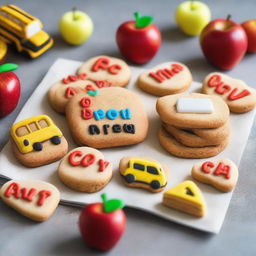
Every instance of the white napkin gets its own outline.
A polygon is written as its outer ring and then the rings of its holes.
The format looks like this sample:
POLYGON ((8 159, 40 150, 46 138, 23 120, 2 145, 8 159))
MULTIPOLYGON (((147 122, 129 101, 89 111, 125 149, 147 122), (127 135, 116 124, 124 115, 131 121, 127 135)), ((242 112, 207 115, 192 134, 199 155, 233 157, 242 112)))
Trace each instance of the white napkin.
MULTIPOLYGON (((219 232, 225 216, 232 194, 233 193, 222 193, 207 185, 196 182, 203 193, 207 206, 207 214, 202 218, 198 218, 173 210, 162 205, 162 200, 163 192, 154 194, 144 190, 140 189, 129 188, 125 186, 118 172, 118 168, 119 160, 125 156, 146 156, 154 159, 164 164, 169 168, 170 174, 170 179, 166 189, 170 188, 185 180, 192 179, 190 175, 193 164, 202 160, 186 159, 176 158, 167 153, 159 144, 157 137, 157 130, 160 124, 159 118, 155 110, 156 97, 147 94, 138 89, 135 83, 138 75, 144 70, 137 67, 132 67, 132 79, 127 88, 132 90, 139 94, 145 105, 150 121, 150 127, 148 136, 146 140, 138 145, 101 150, 107 159, 113 164, 114 170, 113 180, 100 192, 89 194, 73 191, 62 184, 58 177, 56 172, 59 162, 36 168, 27 168, 18 163, 11 151, 10 142, 5 145, 0 155, 0 174, 4 175, 13 179, 35 179, 47 181, 55 185, 61 192, 61 197, 64 203, 78 206, 94 202, 100 201, 100 195, 103 191, 107 193, 109 198, 119 198, 124 200, 127 206, 137 208, 151 213, 172 221, 201 230, 215 233, 219 232)), ((18 116, 15 122, 28 118, 34 115, 45 114, 49 115, 60 128, 63 132, 69 143, 69 150, 76 147, 69 133, 66 122, 65 117, 55 112, 49 105, 47 98, 47 91, 53 83, 71 74, 75 74, 76 70, 81 64, 80 62, 63 59, 58 59, 52 66, 40 84, 27 102, 18 116)), ((227 157, 231 159, 238 165, 242 156, 253 122, 255 111, 251 111, 248 113, 239 115, 231 114, 232 134, 230 143, 225 151, 211 159, 218 159, 223 157, 227 157)), ((189 91, 196 91, 202 86, 194 81, 189 91)))

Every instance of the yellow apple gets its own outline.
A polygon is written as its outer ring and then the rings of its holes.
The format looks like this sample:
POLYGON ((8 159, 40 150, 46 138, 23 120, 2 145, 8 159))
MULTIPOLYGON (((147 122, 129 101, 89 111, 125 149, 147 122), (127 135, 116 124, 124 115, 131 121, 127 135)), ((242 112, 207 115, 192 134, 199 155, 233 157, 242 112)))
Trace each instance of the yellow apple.
POLYGON ((59 22, 59 29, 62 36, 65 41, 71 44, 76 45, 82 44, 84 42, 90 37, 93 31, 93 23, 90 17, 85 13, 77 10, 73 10, 64 14, 61 18, 59 22))
POLYGON ((199 1, 187 1, 182 3, 177 7, 176 12, 176 21, 178 25, 182 30, 185 34, 192 36, 199 35, 204 27, 208 24, 211 18, 211 14, 210 10, 207 5, 199 1))

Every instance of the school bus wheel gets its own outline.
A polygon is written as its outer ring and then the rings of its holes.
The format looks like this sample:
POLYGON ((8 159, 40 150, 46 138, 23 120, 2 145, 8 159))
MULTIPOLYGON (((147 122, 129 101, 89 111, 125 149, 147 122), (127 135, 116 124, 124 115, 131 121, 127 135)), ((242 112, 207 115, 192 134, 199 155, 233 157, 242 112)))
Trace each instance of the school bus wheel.
POLYGON ((132 183, 136 180, 135 179, 134 175, 130 174, 129 174, 125 176, 125 179, 127 183, 132 183))
POLYGON ((51 141, 54 145, 59 145, 61 142, 61 138, 58 136, 54 136, 50 139, 51 141))
POLYGON ((155 189, 159 189, 160 188, 160 184, 159 181, 155 180, 153 180, 150 184, 151 188, 155 189))
POLYGON ((43 147, 42 143, 38 142, 37 142, 33 144, 33 149, 36 151, 40 151, 44 148, 43 147))

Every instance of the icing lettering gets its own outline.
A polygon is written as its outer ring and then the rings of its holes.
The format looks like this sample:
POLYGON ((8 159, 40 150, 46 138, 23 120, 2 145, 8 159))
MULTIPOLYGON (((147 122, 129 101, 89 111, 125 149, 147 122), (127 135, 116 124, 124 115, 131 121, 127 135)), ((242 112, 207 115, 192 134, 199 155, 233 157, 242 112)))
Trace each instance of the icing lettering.
POLYGON ((221 95, 229 93, 227 97, 228 100, 232 101, 237 100, 241 98, 245 97, 251 94, 249 90, 245 89, 239 93, 238 92, 238 88, 236 88, 232 89, 232 86, 227 84, 225 84, 220 75, 216 74, 212 76, 211 76, 207 83, 208 86, 211 87, 215 87, 215 92, 221 95))
POLYGON ((42 206, 44 204, 46 197, 47 199, 50 195, 51 197, 51 192, 47 190, 41 190, 39 193, 39 198, 37 202, 38 207, 39 206, 42 206))
MULTIPOLYGON (((17 183, 14 182, 9 185, 4 194, 4 196, 8 198, 12 196, 13 196, 17 199, 21 199, 25 200, 29 202, 33 202, 32 201, 35 196, 37 192, 38 191, 34 188, 30 188, 29 190, 25 187, 22 188, 18 183, 17 183)), ((42 206, 44 203, 46 198, 50 196, 51 194, 51 192, 47 190, 42 190, 38 192, 39 199, 38 197, 37 204, 38 206, 42 206)))
POLYGON ((231 174, 230 176, 231 167, 228 165, 226 165, 222 162, 221 161, 215 169, 215 164, 213 162, 207 161, 208 162, 204 162, 201 167, 201 171, 202 171, 207 174, 210 174, 212 172, 212 174, 217 176, 222 175, 227 179, 230 179, 231 174), (213 172, 211 171, 213 170, 213 172))
POLYGON ((171 69, 166 68, 157 70, 156 72, 150 72, 149 75, 151 77, 157 81, 157 82, 161 83, 165 81, 166 80, 170 79, 174 76, 179 73, 183 70, 183 67, 181 65, 177 64, 171 64, 171 69))
POLYGON ((65 96, 68 100, 69 99, 73 96, 76 95, 76 91, 71 87, 69 87, 66 89, 65 96))
POLYGON ((110 87, 111 85, 111 83, 107 81, 102 80, 98 80, 96 81, 95 82, 96 86, 99 88, 110 87))
POLYGON ((97 60, 92 67, 92 71, 94 72, 98 72, 100 69, 104 70, 108 70, 109 73, 114 75, 118 74, 121 69, 122 71, 122 66, 117 64, 109 65, 110 61, 109 59, 105 57, 102 57, 98 59, 97 60))
POLYGON ((87 76, 85 73, 82 73, 77 76, 73 75, 69 75, 68 77, 62 79, 62 81, 64 84, 68 84, 72 82, 74 82, 78 80, 86 80, 87 76))
POLYGON ((202 167, 202 171, 206 173, 210 173, 211 171, 210 167, 211 168, 214 167, 214 163, 209 161, 208 161, 204 163, 203 163, 202 167))
POLYGON ((213 174, 216 175, 225 175, 223 176, 227 179, 230 179, 230 169, 231 169, 229 165, 224 165, 223 163, 219 163, 216 169, 213 174))
POLYGON ((82 118, 86 120, 91 119, 93 116, 93 111, 92 110, 88 108, 85 108, 81 110, 82 118))
POLYGON ((101 159, 99 161, 99 172, 102 172, 108 167, 109 163, 108 161, 103 161, 105 160, 101 159))
POLYGON ((80 104, 81 106, 86 108, 89 107, 90 107, 91 103, 91 99, 87 97, 85 97, 81 99, 80 104))
POLYGON ((119 111, 115 109, 110 109, 107 111, 106 111, 102 109, 98 109, 98 110, 93 111, 94 119, 98 121, 105 118, 106 117, 110 120, 114 120, 118 118, 119 116, 123 119, 131 119, 131 113, 130 109, 123 109, 119 111))
MULTIPOLYGON (((132 124, 125 124, 122 126, 118 124, 114 124, 112 127, 112 132, 115 133, 121 133, 122 131, 126 133, 135 134, 135 126, 132 124)), ((100 129, 97 125, 89 125, 88 129, 89 133, 89 134, 93 135, 97 135, 101 134, 101 130, 100 129)), ((103 127, 102 131, 106 136, 109 132, 110 125, 106 124, 102 126, 103 127)))
MULTIPOLYGON (((95 155, 90 153, 86 154, 83 157, 83 153, 81 151, 77 150, 70 154, 68 158, 69 164, 75 167, 78 166, 82 166, 86 168, 95 163, 96 159, 95 155), (78 158, 79 156, 79 160, 78 158)), ((99 172, 101 172, 105 170, 109 164, 109 162, 102 159, 99 159, 98 163, 99 167, 99 172)))

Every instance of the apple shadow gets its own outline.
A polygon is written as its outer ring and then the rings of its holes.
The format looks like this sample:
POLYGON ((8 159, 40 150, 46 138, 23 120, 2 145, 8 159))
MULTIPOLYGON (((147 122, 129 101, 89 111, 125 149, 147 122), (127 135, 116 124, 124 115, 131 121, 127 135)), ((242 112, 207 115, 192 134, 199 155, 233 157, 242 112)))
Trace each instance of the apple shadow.
POLYGON ((176 27, 169 27, 169 26, 161 29, 162 39, 163 41, 174 42, 179 42, 181 41, 193 39, 194 37, 189 36, 184 34, 179 28, 175 26, 176 27))

